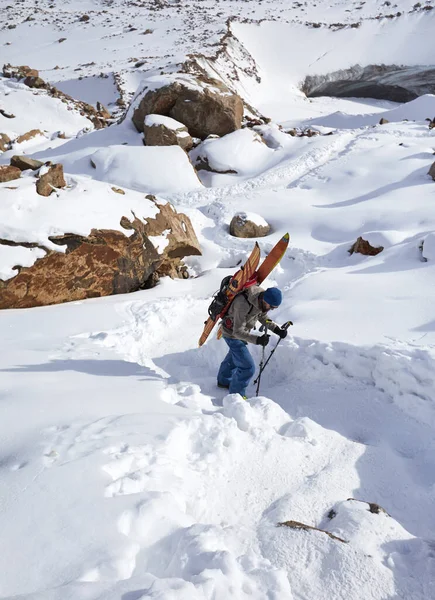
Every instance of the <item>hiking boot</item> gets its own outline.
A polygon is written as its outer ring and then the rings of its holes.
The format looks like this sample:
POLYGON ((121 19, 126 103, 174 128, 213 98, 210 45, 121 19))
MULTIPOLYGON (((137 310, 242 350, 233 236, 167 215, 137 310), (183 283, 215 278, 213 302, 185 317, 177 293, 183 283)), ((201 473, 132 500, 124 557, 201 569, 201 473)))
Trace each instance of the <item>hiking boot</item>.
POLYGON ((229 384, 225 384, 218 382, 217 383, 217 387, 223 389, 229 389, 229 384))

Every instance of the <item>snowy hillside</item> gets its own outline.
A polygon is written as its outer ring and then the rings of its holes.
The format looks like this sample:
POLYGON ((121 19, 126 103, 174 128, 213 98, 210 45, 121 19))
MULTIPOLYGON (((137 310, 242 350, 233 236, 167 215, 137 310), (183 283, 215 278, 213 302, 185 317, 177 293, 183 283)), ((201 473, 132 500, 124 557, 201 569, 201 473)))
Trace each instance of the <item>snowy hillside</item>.
MULTIPOLYGON (((45 85, 29 87, 23 79, 0 75, 0 173, 17 155, 40 162, 0 185, 0 302, 18 276, 47 258, 68 255, 67 240, 96 248, 95 232, 110 232, 132 244, 138 235, 131 223, 149 226, 163 206, 191 224, 203 255, 193 251, 183 258, 186 278, 163 277, 150 289, 46 306, 0 310, 0 598, 19 600, 392 600, 433 600, 435 596, 435 174, 435 3, 401 0, 288 2, 239 0, 83 1, 10 3, 0 0, 2 62, 36 68, 45 85), (276 322, 294 321, 289 336, 280 343, 262 377, 259 397, 252 382, 246 400, 216 387, 216 373, 228 347, 212 333, 205 346, 197 347, 210 300, 223 278, 237 271, 258 240, 263 258, 287 231, 291 239, 286 255, 264 284, 281 288, 284 302, 272 314, 276 322), (242 127, 220 137, 176 134, 190 140, 193 147, 145 145, 132 119, 146 90, 159 89, 155 81, 195 81, 199 90, 212 77, 222 86, 224 98, 237 93, 245 104, 242 127), (229 225, 238 212, 271 229, 267 236, 253 239, 233 237, 229 225), (45 197, 34 186, 53 166, 62 164, 66 183, 45 197), (376 250, 372 255, 348 252, 360 236, 376 250)), ((148 236, 156 259, 168 248, 170 231, 148 236)), ((175 136, 179 122, 167 115, 149 118, 142 126, 166 124, 175 136)), ((57 275, 44 273, 46 295, 57 275)), ((13 293, 25 295, 31 283, 19 283, 13 293)), ((258 366, 262 349, 249 345, 258 366)), ((266 357, 278 340, 273 335, 266 357)))

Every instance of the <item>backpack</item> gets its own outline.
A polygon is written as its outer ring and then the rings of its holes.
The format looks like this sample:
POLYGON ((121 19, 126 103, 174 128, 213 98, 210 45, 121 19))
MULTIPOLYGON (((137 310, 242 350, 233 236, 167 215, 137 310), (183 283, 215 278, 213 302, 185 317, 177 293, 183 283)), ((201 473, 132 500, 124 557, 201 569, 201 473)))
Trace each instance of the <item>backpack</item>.
POLYGON ((225 277, 221 282, 219 290, 213 295, 213 299, 211 303, 208 308, 208 313, 210 317, 213 321, 216 321, 218 317, 226 307, 228 303, 228 297, 226 293, 229 289, 229 285, 232 278, 231 274, 230 276, 225 277))

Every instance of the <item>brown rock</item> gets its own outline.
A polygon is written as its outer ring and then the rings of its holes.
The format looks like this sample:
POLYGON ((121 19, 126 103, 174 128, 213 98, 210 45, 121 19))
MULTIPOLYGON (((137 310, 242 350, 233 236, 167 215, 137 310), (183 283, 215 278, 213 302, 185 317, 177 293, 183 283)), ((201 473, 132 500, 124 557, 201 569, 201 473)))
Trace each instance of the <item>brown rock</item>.
POLYGON ((261 225, 249 220, 246 214, 241 212, 234 216, 230 224, 230 234, 236 237, 243 238, 248 238, 263 237, 269 234, 270 230, 270 225, 261 225))
MULTIPOLYGON (((55 252, 44 248, 46 255, 29 268, 19 268, 19 273, 14 277, 5 281, 0 280, 0 309, 11 308, 25 308, 135 291, 154 286, 162 274, 174 277, 188 277, 187 269, 180 260, 185 255, 201 253, 197 239, 189 219, 184 215, 178 214, 170 204, 156 205, 160 208, 160 213, 145 223, 136 218, 132 221, 123 216, 120 226, 134 233, 130 235, 110 230, 92 230, 89 236, 66 234, 50 238, 53 243, 66 247, 66 252, 55 252), (169 243, 160 256, 148 236, 161 235, 169 229, 169 243)), ((28 247, 38 247, 35 243, 18 244, 0 239, 0 244, 21 245, 28 247)), ((147 197, 155 202, 154 197, 147 197)))
POLYGON ((428 175, 431 176, 434 181, 435 181, 435 161, 431 166, 429 170, 428 175))
POLYGON ((88 22, 90 19, 89 15, 85 14, 81 16, 79 20, 81 22, 88 22))
POLYGON ((0 166, 0 183, 2 183, 14 180, 20 178, 21 174, 21 170, 16 167, 8 165, 4 165, 6 166, 0 166))
POLYGON ((145 233, 149 236, 159 236, 168 230, 171 232, 166 235, 169 242, 162 254, 169 259, 180 258, 192 255, 201 255, 201 251, 199 243, 190 220, 187 216, 181 213, 177 213, 174 207, 169 202, 165 204, 159 204, 156 200, 154 196, 149 195, 147 198, 154 201, 161 211, 152 219, 148 219, 145 228, 145 233))
POLYGON ((104 119, 111 119, 112 117, 111 113, 110 113, 104 105, 99 102, 97 102, 97 110, 98 116, 104 119))
POLYGON ((15 141, 17 143, 21 143, 25 141, 27 141, 37 136, 38 135, 43 135, 43 133, 38 129, 33 129, 19 136, 15 141))
POLYGON ((374 256, 381 252, 385 248, 381 246, 376 248, 371 246, 369 242, 365 240, 361 237, 358 237, 357 241, 354 243, 348 251, 351 255, 354 253, 359 253, 370 256, 374 256))
POLYGON ((11 165, 18 168, 22 171, 30 169, 32 170, 36 170, 43 166, 44 163, 42 162, 23 155, 13 155, 10 161, 11 165))
POLYGON ((125 195, 125 191, 123 189, 115 187, 111 187, 112 191, 113 191, 118 194, 123 195, 125 195))
POLYGON ((193 144, 192 138, 189 134, 186 126, 179 122, 177 128, 168 127, 164 122, 160 123, 156 122, 151 125, 147 125, 145 118, 144 131, 144 143, 148 146, 163 146, 178 145, 187 152, 192 148, 193 144))
POLYGON ((38 194, 44 196, 49 196, 56 189, 65 187, 66 185, 63 172, 63 166, 60 164, 50 165, 48 172, 39 177, 36 183, 36 190, 38 194))
POLYGON ((8 150, 10 145, 11 141, 8 135, 3 133, 0 133, 0 151, 2 151, 3 152, 8 150))
POLYGON ((228 88, 218 81, 214 81, 210 84, 204 84, 192 77, 192 88, 181 81, 176 81, 155 90, 146 91, 133 115, 133 122, 139 132, 144 131, 144 119, 146 115, 155 114, 169 116, 185 125, 192 136, 204 139, 211 134, 222 136, 241 128, 243 113, 243 101, 239 96, 230 92, 228 88))
POLYGON ((40 77, 31 76, 27 76, 24 80, 25 81, 23 83, 27 86, 31 88, 42 89, 49 87, 47 83, 40 77))
POLYGON ((435 117, 431 120, 429 120, 429 128, 430 130, 435 128, 435 117))
POLYGON ((134 291, 146 286, 147 281, 161 261, 155 249, 142 230, 137 228, 130 237, 120 232, 108 230, 92 230, 90 235, 86 237, 68 233, 51 240, 56 243, 67 246, 66 253, 49 251, 46 256, 36 261, 32 267, 22 268, 16 277, 0 283, 2 290, 0 297, 0 309, 9 308, 23 308, 47 305, 134 291))
POLYGON ((22 79, 26 77, 39 77, 39 72, 35 69, 33 69, 28 66, 24 65, 20 66, 13 66, 9 63, 3 66, 3 76, 9 78, 22 79))
POLYGON ((380 125, 386 124, 390 123, 388 122, 390 121, 384 118, 381 118, 379 122, 380 125))

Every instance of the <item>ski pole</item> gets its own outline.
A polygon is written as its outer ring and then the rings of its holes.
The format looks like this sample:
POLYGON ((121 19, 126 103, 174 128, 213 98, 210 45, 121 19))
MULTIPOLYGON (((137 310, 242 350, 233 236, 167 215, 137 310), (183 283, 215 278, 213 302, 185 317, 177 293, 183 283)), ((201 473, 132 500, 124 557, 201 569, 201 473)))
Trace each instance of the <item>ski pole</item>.
MULTIPOLYGON (((265 346, 262 346, 262 356, 259 367, 259 376, 254 382, 254 384, 257 383, 256 394, 257 397, 259 393, 259 392, 261 376, 261 373, 264 368, 265 348, 265 346)), ((264 335, 267 335, 267 325, 260 327, 260 331, 264 331, 264 335)))
MULTIPOLYGON (((272 350, 268 358, 264 364, 264 352, 263 353, 263 357, 260 363, 259 368, 259 373, 257 377, 254 381, 254 386, 257 382, 256 395, 258 397, 260 385, 262 372, 263 372, 282 339, 283 338, 279 338, 279 339, 275 346, 272 350)), ((287 329, 292 325, 293 325, 292 321, 288 321, 282 325, 282 329, 287 329)), ((264 351, 264 347, 263 350, 264 351)))

